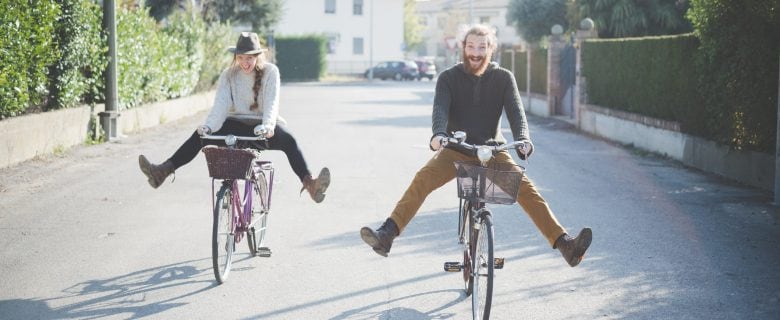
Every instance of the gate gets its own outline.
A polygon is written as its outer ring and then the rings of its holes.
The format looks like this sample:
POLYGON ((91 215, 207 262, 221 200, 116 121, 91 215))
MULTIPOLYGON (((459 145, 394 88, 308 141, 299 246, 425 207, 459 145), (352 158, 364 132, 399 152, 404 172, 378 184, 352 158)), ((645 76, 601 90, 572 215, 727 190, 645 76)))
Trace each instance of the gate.
POLYGON ((576 49, 571 41, 563 49, 561 52, 559 75, 561 90, 563 97, 560 105, 560 109, 556 113, 571 117, 573 116, 574 96, 576 64, 576 49))

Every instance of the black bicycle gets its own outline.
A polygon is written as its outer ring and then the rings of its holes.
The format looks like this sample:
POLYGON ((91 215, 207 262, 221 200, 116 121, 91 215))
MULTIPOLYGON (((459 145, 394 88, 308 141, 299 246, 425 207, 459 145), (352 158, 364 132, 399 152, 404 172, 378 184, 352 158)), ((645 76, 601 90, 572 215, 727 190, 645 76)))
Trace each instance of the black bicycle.
POLYGON ((459 206, 458 242, 463 245, 463 262, 445 262, 444 270, 448 272, 462 272, 466 294, 472 297, 472 314, 474 320, 489 319, 492 301, 495 270, 503 268, 505 259, 494 257, 494 227, 492 214, 485 204, 510 204, 515 203, 525 169, 521 166, 498 163, 489 163, 495 153, 523 146, 523 142, 518 141, 497 146, 475 145, 466 143, 466 133, 457 131, 453 136, 443 139, 443 145, 456 144, 465 149, 474 151, 480 161, 459 161, 455 163, 459 206))

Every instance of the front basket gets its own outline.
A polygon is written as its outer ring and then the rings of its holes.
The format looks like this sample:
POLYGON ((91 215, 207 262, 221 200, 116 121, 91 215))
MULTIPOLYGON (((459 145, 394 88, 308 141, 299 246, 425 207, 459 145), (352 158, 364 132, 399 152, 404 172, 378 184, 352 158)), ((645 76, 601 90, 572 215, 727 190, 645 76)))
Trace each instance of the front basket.
POLYGON ((467 200, 498 204, 511 204, 515 202, 517 197, 524 171, 524 167, 498 163, 491 164, 489 167, 482 167, 479 162, 467 161, 459 161, 455 162, 457 183, 458 187, 458 197, 467 200))
POLYGON ((233 149, 222 147, 207 147, 202 149, 206 157, 207 164, 210 177, 217 179, 246 179, 249 175, 252 163, 255 157, 255 153, 249 150, 237 149, 233 149))

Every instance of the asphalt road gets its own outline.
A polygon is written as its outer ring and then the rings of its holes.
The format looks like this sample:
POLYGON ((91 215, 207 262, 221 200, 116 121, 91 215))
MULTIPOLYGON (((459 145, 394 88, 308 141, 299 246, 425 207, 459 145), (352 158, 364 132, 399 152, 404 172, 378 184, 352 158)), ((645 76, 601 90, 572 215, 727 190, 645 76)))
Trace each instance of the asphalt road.
MULTIPOLYGON (((216 286, 210 262, 211 184, 202 154, 157 190, 150 188, 137 166, 137 156, 144 153, 154 161, 165 160, 205 117, 205 113, 123 138, 119 143, 84 146, 0 170, 0 319, 419 319, 469 319, 471 301, 464 295, 460 275, 442 272, 442 262, 459 260, 460 248, 456 241, 457 200, 453 183, 433 192, 402 236, 396 240, 388 259, 378 256, 360 240, 358 229, 365 225, 377 227, 387 216, 415 173, 432 155, 426 144, 429 137, 433 82, 376 82, 372 83, 283 84, 281 110, 314 172, 327 165, 334 178, 326 199, 321 205, 297 194, 300 186, 281 152, 265 152, 277 167, 269 243, 274 253, 271 258, 249 258, 243 244, 228 283, 216 286)), ((772 195, 684 167, 677 163, 583 135, 561 121, 530 117, 531 130, 536 150, 526 168, 564 226, 573 232, 586 225, 594 229, 594 240, 585 262, 573 269, 549 246, 518 206, 494 206, 498 255, 507 258, 505 269, 497 271, 493 319, 779 319, 780 300, 780 210, 770 204, 772 195)))

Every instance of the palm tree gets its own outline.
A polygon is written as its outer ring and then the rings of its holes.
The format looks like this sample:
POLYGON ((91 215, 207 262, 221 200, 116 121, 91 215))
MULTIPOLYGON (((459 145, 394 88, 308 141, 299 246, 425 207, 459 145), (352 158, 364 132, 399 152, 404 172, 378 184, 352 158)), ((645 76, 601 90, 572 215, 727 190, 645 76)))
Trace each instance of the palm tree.
POLYGON ((684 17, 689 5, 687 0, 574 0, 574 9, 578 12, 572 16, 578 19, 589 17, 594 20, 600 37, 606 38, 643 36, 652 35, 677 34, 692 31, 690 22, 684 17))

